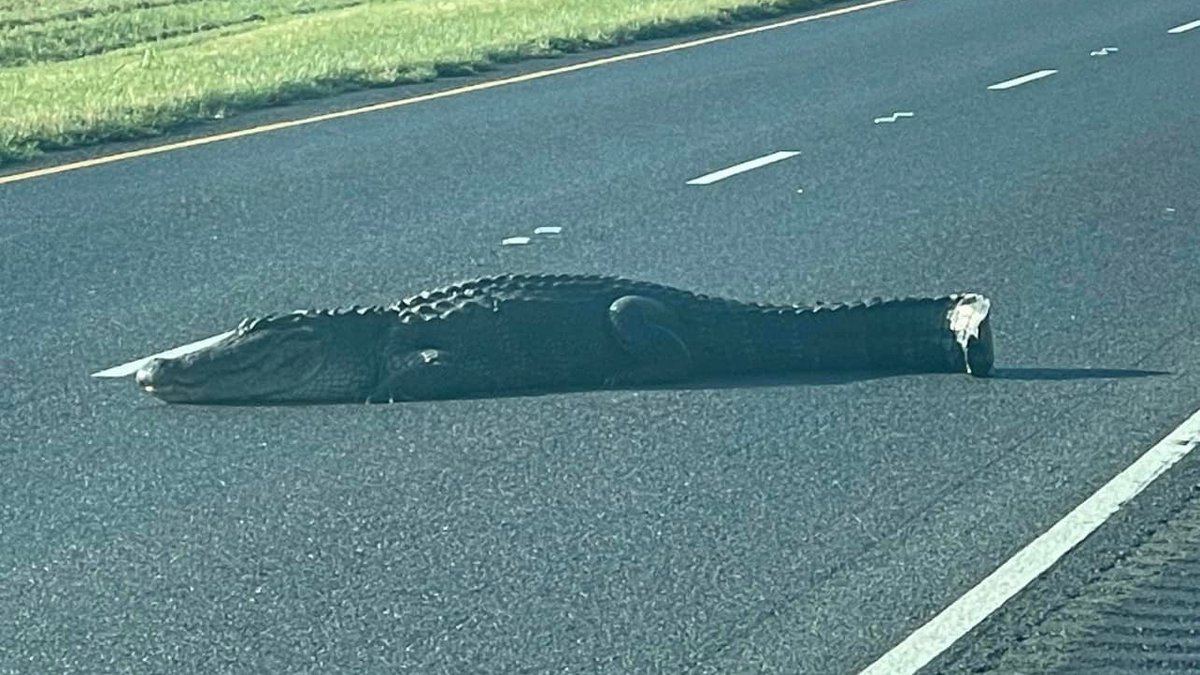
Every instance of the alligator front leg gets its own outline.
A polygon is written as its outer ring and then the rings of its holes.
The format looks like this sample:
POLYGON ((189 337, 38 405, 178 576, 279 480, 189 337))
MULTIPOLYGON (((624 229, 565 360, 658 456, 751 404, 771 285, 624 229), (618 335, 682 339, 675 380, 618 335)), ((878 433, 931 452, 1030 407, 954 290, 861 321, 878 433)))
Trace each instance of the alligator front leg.
POLYGON ((399 401, 433 400, 449 398, 460 392, 462 387, 461 374, 444 352, 436 349, 425 349, 398 351, 387 354, 384 360, 384 367, 375 390, 367 398, 366 403, 387 403, 399 401))
POLYGON ((618 298, 609 307, 609 322, 616 340, 631 358, 631 364, 606 378, 606 386, 619 386, 670 382, 684 379, 692 372, 692 355, 681 335, 679 317, 661 302, 643 296, 631 295, 618 298))

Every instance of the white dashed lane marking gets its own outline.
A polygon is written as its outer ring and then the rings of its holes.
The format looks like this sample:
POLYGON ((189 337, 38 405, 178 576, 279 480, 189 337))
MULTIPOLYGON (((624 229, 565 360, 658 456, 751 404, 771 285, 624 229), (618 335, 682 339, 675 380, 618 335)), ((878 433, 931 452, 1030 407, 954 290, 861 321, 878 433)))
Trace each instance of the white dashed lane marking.
POLYGON ((1197 28, 1200 28, 1200 20, 1196 20, 1175 27, 1168 30, 1167 32, 1171 34, 1178 34, 1190 31, 1197 28))
POLYGON ((1052 69, 1044 69, 991 85, 987 88, 990 90, 1005 90, 1047 77, 1055 74, 1059 71, 1052 69))
POLYGON ((755 169, 799 155, 799 151, 779 151, 768 155, 734 165, 687 181, 687 185, 708 185, 741 173, 755 169))
POLYGON ((904 111, 902 112, 893 112, 890 116, 878 117, 874 119, 874 124, 888 123, 892 123, 901 118, 909 118, 914 117, 915 113, 910 111, 904 111))

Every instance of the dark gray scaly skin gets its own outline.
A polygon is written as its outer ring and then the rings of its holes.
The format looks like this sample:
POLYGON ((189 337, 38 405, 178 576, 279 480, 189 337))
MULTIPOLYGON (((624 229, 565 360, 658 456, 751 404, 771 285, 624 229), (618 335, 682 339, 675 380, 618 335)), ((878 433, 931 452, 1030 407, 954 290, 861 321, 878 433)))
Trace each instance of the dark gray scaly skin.
POLYGON ((849 304, 765 305, 705 296, 662 285, 614 277, 569 275, 504 275, 473 280, 414 295, 390 306, 304 311, 242 321, 235 333, 218 343, 180 358, 151 361, 137 373, 137 383, 146 391, 168 402, 265 404, 317 402, 380 402, 441 399, 672 383, 715 377, 826 371, 964 372, 986 377, 992 370, 993 351, 987 298, 973 293, 932 298, 878 299, 849 304), (972 330, 951 328, 964 319, 972 330))

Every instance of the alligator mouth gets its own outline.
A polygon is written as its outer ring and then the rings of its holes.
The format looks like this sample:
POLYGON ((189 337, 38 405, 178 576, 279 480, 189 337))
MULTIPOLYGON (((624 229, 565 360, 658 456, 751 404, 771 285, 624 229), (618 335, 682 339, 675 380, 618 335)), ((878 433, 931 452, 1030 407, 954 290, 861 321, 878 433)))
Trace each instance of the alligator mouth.
POLYGON ((153 359, 135 373, 135 383, 143 392, 170 403, 224 404, 255 402, 267 403, 287 399, 296 391, 303 390, 322 368, 315 359, 303 359, 283 377, 257 376, 255 367, 229 368, 232 364, 210 359, 199 359, 189 355, 175 359, 153 359))
POLYGON ((165 372, 165 360, 154 359, 138 370, 135 376, 136 385, 143 391, 164 400, 173 401, 180 401, 187 400, 189 388, 172 382, 165 372))
POLYGON ((242 399, 267 398, 270 393, 256 392, 239 397, 232 394, 238 388, 228 385, 214 387, 212 381, 203 380, 196 382, 176 381, 162 363, 152 363, 145 366, 136 373, 135 380, 138 387, 144 392, 169 403, 185 403, 208 404, 235 403, 242 399))

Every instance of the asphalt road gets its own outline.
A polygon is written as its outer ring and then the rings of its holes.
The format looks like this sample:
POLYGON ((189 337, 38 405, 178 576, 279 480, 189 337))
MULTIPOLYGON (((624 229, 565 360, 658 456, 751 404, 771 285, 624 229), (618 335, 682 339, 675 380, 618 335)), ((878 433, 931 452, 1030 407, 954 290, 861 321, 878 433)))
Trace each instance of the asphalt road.
POLYGON ((739 672, 850 673, 867 665, 1110 478, 1200 405, 1198 310, 1200 31, 1167 34, 1200 12, 1180 2, 915 0, 735 40, 411 106, 0 186, 0 672, 739 672), (743 299, 801 301, 978 290, 993 297, 999 378, 983 382, 955 376, 866 378, 840 383, 608 392, 426 404, 268 408, 172 408, 91 372, 229 328, 242 316, 300 307, 380 302, 461 277, 510 271, 610 272, 743 299), (802 154, 707 186, 686 185, 694 177, 783 149, 802 154), (499 241, 550 224, 563 235, 505 248, 499 241), (1043 68, 1057 74, 1000 92, 986 87, 1043 68), (914 112, 890 124, 872 121, 896 111, 914 112))
POLYGON ((1015 674, 1092 675, 1191 675, 1200 669, 1200 458, 1194 451, 1114 515, 1090 537, 981 624, 975 631, 932 663, 929 671, 944 675, 1015 674))

